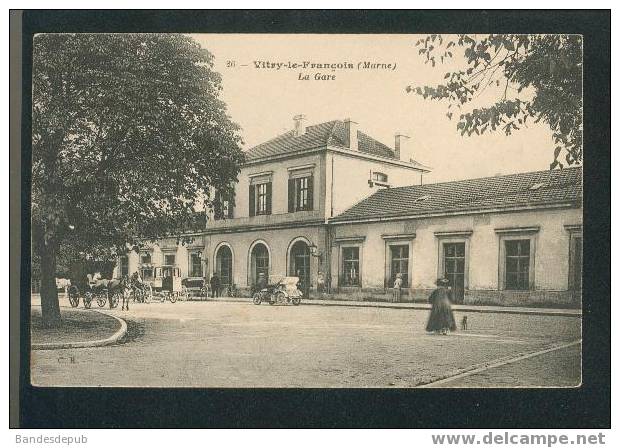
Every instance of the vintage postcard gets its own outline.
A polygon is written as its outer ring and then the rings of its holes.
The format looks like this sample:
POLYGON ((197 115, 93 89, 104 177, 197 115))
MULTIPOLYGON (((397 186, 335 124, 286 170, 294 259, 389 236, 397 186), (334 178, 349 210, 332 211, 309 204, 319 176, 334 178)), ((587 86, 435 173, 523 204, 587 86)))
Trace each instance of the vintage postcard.
POLYGON ((31 381, 34 386, 68 387, 319 388, 573 388, 581 385, 583 46, 581 35, 475 34, 58 34, 34 35, 32 74, 32 190, 31 381))

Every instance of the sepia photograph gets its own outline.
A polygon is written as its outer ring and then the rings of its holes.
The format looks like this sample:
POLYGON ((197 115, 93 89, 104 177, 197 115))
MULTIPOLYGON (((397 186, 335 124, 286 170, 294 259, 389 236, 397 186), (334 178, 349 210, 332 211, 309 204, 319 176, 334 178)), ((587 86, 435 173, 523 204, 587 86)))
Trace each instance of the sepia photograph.
POLYGON ((583 40, 579 34, 270 34, 44 33, 34 35, 32 69, 32 242, 30 338, 30 381, 40 387, 219 388, 575 388, 581 385, 583 116, 583 40))

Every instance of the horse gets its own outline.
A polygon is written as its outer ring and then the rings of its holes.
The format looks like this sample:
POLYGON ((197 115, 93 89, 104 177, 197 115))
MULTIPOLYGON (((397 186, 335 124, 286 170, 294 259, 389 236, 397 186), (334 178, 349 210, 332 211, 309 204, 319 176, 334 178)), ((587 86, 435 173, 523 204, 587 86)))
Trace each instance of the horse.
POLYGON ((132 291, 130 279, 128 275, 124 275, 118 280, 112 280, 108 283, 108 287, 112 294, 120 293, 122 297, 122 311, 129 310, 129 297, 132 291))
POLYGON ((141 277, 138 271, 136 271, 129 277, 130 287, 134 297, 134 301, 141 302, 145 302, 149 293, 149 285, 144 282, 141 277))
POLYGON ((109 305, 111 310, 116 305, 113 300, 114 294, 119 294, 122 296, 123 304, 122 310, 124 310, 126 301, 128 311, 128 298, 131 288, 129 276, 125 275, 118 279, 102 279, 100 272, 95 272, 97 273, 87 275, 90 288, 95 292, 103 289, 107 289, 109 298, 109 305))

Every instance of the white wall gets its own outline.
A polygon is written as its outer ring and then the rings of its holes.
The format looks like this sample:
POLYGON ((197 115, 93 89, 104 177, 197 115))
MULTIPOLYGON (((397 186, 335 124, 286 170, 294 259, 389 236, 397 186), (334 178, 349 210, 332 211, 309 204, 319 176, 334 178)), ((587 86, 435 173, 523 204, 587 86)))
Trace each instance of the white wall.
MULTIPOLYGON (((498 289, 499 243, 500 239, 495 230, 499 228, 536 226, 541 228, 536 235, 535 268, 535 286, 537 290, 566 290, 568 285, 569 234, 564 225, 582 224, 582 209, 563 209, 448 217, 442 217, 390 222, 343 225, 334 226, 335 238, 350 236, 366 236, 363 246, 363 257, 361 269, 363 287, 378 288, 383 287, 385 272, 385 242, 382 235, 415 233, 409 262, 413 264, 411 283, 412 288, 433 289, 438 275, 439 240, 434 233, 473 230, 469 240, 469 289, 494 290, 498 289)), ((338 266, 337 249, 332 251, 332 276, 336 280, 338 266)))
MULTIPOLYGON (((420 185, 420 175, 419 171, 368 159, 364 159, 339 153, 329 153, 326 166, 328 185, 331 186, 331 161, 333 157, 333 186, 334 190, 333 199, 333 216, 340 214, 361 200, 376 192, 380 187, 370 187, 368 181, 370 177, 370 171, 378 171, 388 175, 388 183, 393 187, 416 185, 420 185)), ((332 203, 328 200, 329 206, 326 210, 326 217, 330 217, 332 203)))

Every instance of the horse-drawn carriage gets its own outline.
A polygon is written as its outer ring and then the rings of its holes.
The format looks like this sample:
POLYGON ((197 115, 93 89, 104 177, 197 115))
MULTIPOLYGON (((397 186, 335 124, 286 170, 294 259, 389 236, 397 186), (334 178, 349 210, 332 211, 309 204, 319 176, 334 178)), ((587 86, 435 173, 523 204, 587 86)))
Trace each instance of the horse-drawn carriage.
POLYGON ((153 278, 150 284, 153 296, 158 298, 162 301, 169 300, 174 304, 178 299, 185 300, 189 299, 189 294, 187 289, 182 283, 181 272, 179 267, 155 267, 153 271, 153 278))
POLYGON ((122 299, 127 283, 127 279, 114 279, 110 280, 101 278, 101 274, 98 272, 94 274, 87 274, 86 278, 76 278, 71 281, 71 285, 68 289, 68 298, 72 307, 77 307, 81 298, 85 308, 90 308, 94 299, 99 307, 104 307, 108 302, 111 309, 115 308, 122 299))

